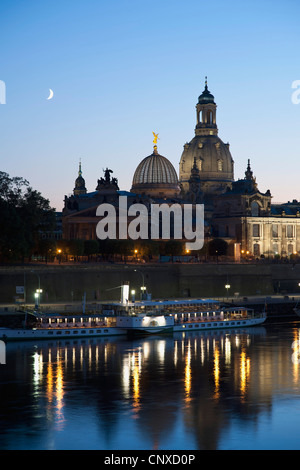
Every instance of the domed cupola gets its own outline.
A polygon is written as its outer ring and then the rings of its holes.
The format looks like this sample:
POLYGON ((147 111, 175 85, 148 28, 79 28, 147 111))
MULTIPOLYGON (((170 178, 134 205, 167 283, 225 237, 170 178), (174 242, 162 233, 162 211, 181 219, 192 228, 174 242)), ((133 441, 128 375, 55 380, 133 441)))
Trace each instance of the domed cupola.
POLYGON ((176 171, 171 162, 166 158, 158 153, 156 144, 157 142, 158 134, 154 134, 154 146, 153 153, 142 160, 136 169, 133 178, 131 192, 160 198, 165 197, 170 198, 179 196, 180 188, 176 171))
POLYGON ((198 100, 198 104, 204 104, 211 103, 215 104, 214 100, 214 96, 212 95, 208 89, 207 82, 207 78, 206 76, 205 88, 201 95, 199 96, 198 100))
POLYGON ((217 106, 212 95, 208 89, 206 78, 204 91, 199 97, 196 107, 196 120, 195 135, 193 139, 184 145, 184 149, 180 160, 179 177, 180 182, 185 193, 189 192, 189 182, 194 164, 196 164, 199 171, 200 187, 203 201, 208 211, 212 204, 212 200, 213 196, 225 192, 231 185, 234 178, 233 160, 229 148, 229 144, 224 142, 219 138, 216 120, 216 110, 217 106))
POLYGON ((79 169, 78 176, 75 181, 75 187, 73 191, 74 196, 75 195, 86 194, 87 191, 85 185, 85 181, 83 177, 82 178, 81 162, 79 162, 79 169))

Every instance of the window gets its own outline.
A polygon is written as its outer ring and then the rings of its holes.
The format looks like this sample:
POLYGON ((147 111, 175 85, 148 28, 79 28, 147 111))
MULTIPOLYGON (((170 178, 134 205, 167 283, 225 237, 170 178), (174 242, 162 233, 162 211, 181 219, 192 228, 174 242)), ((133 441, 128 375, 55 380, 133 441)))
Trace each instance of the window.
POLYGON ((294 232, 293 227, 294 229, 293 225, 287 225, 286 228, 286 237, 289 238, 293 238, 294 236, 294 232))
POLYGON ((292 244, 288 244, 287 248, 288 252, 288 255, 290 255, 294 253, 294 248, 292 244))
POLYGON ((254 216, 259 216, 259 205, 255 200, 253 203, 252 201, 251 208, 251 215, 254 216))
POLYGON ((279 233, 278 226, 277 224, 273 224, 272 227, 272 238, 278 238, 279 235, 277 234, 279 233))
POLYGON ((256 244, 253 245, 253 252, 254 256, 259 256, 260 254, 260 245, 256 243, 256 244))
POLYGON ((253 224, 253 234, 252 232, 253 237, 260 237, 260 225, 258 224, 253 224))
POLYGON ((279 253, 278 244, 276 243, 274 244, 273 245, 273 253, 276 255, 279 253))
POLYGON ((223 170, 223 160, 219 159, 218 159, 217 163, 218 167, 218 171, 222 172, 223 170))

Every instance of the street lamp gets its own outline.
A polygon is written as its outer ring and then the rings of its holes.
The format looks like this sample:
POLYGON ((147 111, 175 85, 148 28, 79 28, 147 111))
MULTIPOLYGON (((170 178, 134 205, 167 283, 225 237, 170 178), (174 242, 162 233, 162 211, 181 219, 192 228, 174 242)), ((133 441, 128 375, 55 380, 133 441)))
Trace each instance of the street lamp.
POLYGON ((231 286, 227 283, 225 286, 225 287, 227 291, 227 301, 228 299, 228 290, 229 290, 231 286))
POLYGON ((142 299, 144 294, 145 294, 146 288, 144 280, 144 276, 142 272, 142 271, 135 269, 134 270, 135 272, 139 272, 141 274, 142 278, 142 280, 143 284, 141 288, 142 294, 142 299))
POLYGON ((38 278, 38 289, 36 289, 34 296, 36 300, 35 307, 37 309, 39 308, 40 300, 40 295, 42 292, 42 290, 40 286, 40 277, 38 273, 32 270, 31 273, 36 274, 38 278))
POLYGON ((34 296, 36 300, 35 307, 38 310, 40 302, 40 294, 42 293, 42 289, 36 289, 34 296))

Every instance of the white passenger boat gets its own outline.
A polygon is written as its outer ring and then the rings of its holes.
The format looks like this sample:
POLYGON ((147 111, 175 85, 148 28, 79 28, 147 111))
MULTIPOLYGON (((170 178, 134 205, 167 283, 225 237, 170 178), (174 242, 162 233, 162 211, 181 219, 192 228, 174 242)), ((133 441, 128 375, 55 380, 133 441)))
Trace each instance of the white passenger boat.
POLYGON ((105 317, 94 317, 86 315, 77 316, 44 314, 44 315, 35 315, 36 321, 34 326, 25 326, 22 328, 0 328, 0 339, 8 341, 16 340, 39 339, 54 339, 70 338, 75 339, 77 338, 120 335, 126 334, 123 329, 115 328, 115 322, 105 317))
POLYGON ((101 315, 95 316, 82 315, 78 316, 62 315, 36 315, 36 322, 34 327, 14 328, 0 328, 0 338, 7 341, 11 340, 69 338, 122 335, 134 335, 157 334, 188 331, 235 328, 261 325, 266 319, 265 313, 257 313, 252 309, 241 307, 223 308, 219 302, 208 299, 193 300, 171 301, 167 300, 159 301, 129 302, 125 305, 119 302, 103 306, 101 315))

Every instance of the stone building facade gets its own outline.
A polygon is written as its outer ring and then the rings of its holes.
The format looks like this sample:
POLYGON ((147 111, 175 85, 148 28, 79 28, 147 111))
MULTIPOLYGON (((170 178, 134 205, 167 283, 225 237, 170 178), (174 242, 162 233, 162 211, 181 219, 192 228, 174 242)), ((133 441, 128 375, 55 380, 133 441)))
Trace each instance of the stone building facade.
POLYGON ((127 195, 128 207, 139 202, 149 208, 152 203, 182 204, 204 204, 205 212, 205 239, 222 238, 227 241, 230 247, 229 253, 238 260, 241 256, 260 257, 288 256, 300 252, 300 204, 296 200, 282 204, 273 204, 270 189, 264 193, 260 191, 248 160, 244 179, 234 180, 234 163, 228 144, 223 142, 218 135, 216 112, 217 106, 213 95, 209 92, 206 79, 205 87, 196 104, 196 118, 195 135, 192 140, 184 145, 179 165, 179 178, 173 164, 157 151, 157 134, 153 141, 154 145, 152 154, 142 159, 135 170, 130 191, 120 190, 117 179, 111 176, 112 170, 106 169, 103 177, 98 180, 95 191, 88 193, 82 173, 81 162, 73 193, 70 197, 65 196, 64 206, 62 214, 63 237, 67 239, 96 239, 96 226, 99 220, 96 214, 97 207, 103 203, 112 204, 118 210, 119 195, 127 195))

